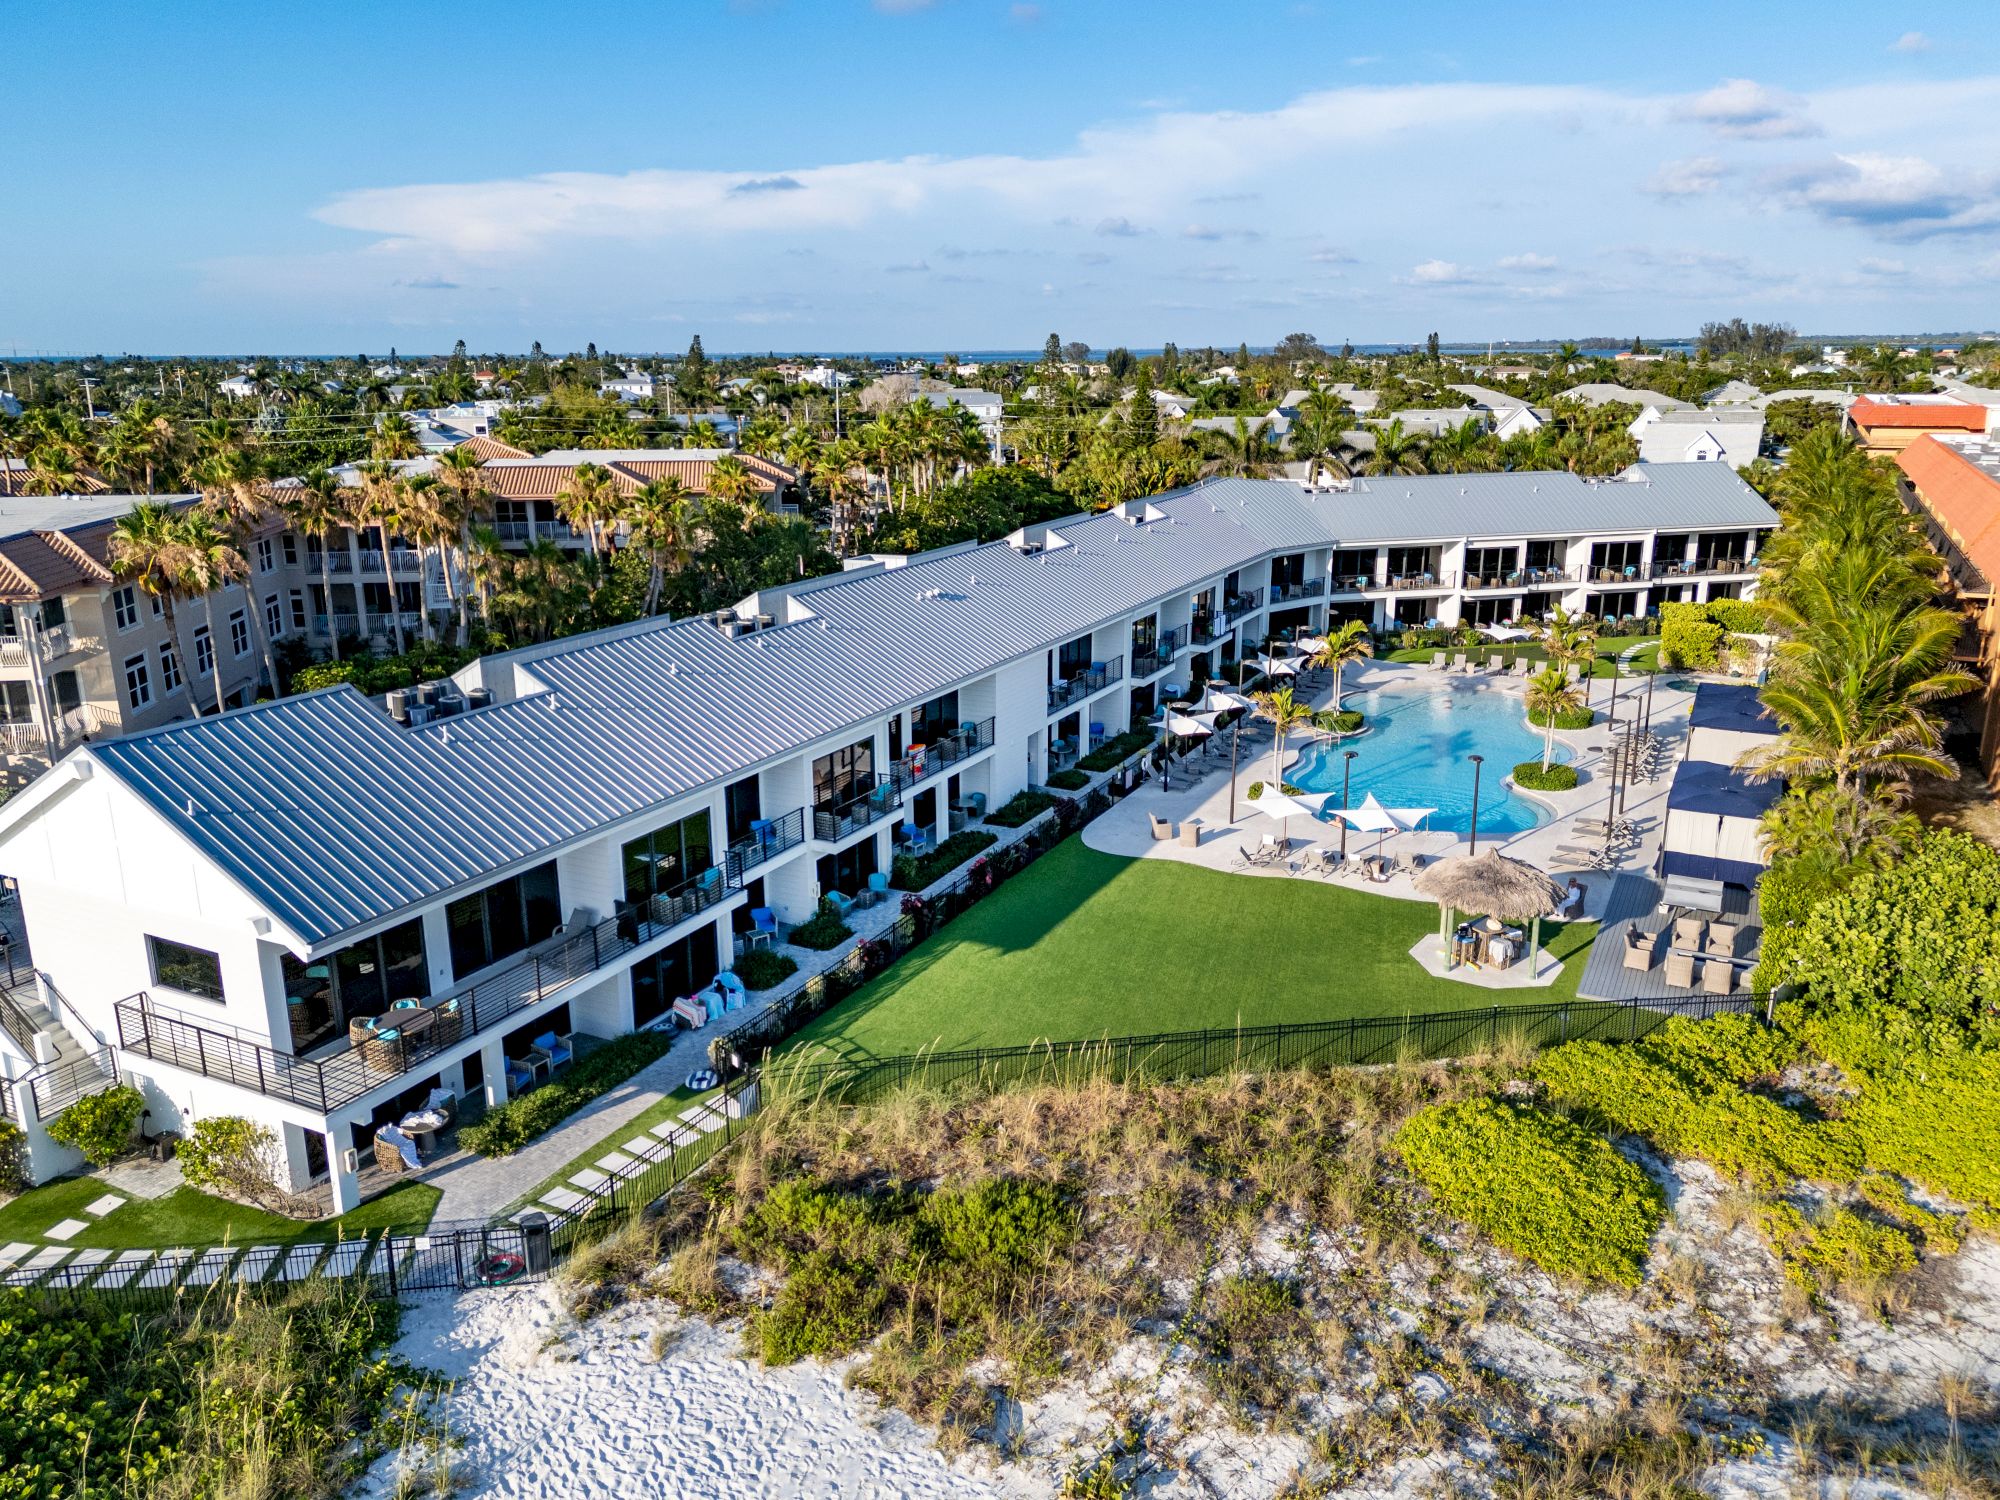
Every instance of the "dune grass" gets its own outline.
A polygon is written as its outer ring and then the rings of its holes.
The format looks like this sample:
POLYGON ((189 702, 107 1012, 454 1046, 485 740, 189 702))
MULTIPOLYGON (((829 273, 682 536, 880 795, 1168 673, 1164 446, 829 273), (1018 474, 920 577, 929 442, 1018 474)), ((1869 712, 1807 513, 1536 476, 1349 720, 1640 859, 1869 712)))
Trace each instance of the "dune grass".
POLYGON ((1552 987, 1505 994, 1431 977, 1409 954, 1414 944, 1439 926, 1437 908, 1320 880, 1253 878, 1160 860, 1136 860, 1095 852, 1073 837, 908 953, 891 968, 806 1028, 793 1045, 824 1045, 857 1057, 949 1048, 1441 1011, 1572 998, 1595 923, 1543 924, 1544 942, 1567 965, 1552 987))

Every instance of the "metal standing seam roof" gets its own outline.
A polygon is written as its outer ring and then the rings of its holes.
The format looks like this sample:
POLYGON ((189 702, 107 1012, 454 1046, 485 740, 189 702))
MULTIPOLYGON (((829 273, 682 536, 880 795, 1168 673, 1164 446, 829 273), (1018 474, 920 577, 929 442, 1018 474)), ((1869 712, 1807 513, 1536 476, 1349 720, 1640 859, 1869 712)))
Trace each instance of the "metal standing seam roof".
MULTIPOLYGON (((1279 550, 1336 544, 1362 527, 1396 523, 1392 536, 1424 535, 1412 517, 1468 517, 1457 476, 1360 483, 1352 494, 1307 494, 1287 482, 1222 480, 1148 502, 1163 518, 1135 525, 1112 512, 1052 528, 1065 545, 1027 555, 999 542, 827 583, 796 598, 809 617, 730 639, 702 617, 550 654, 520 668, 541 690, 505 704, 406 730, 348 686, 91 744, 86 750, 313 947, 557 847, 964 681, 1279 550)), ((1720 465, 1690 465, 1701 473, 1673 482, 1588 485, 1567 475, 1470 476, 1484 501, 1516 507, 1543 481, 1550 496, 1542 516, 1612 530, 1644 508, 1651 524, 1770 524, 1770 510, 1720 465)))

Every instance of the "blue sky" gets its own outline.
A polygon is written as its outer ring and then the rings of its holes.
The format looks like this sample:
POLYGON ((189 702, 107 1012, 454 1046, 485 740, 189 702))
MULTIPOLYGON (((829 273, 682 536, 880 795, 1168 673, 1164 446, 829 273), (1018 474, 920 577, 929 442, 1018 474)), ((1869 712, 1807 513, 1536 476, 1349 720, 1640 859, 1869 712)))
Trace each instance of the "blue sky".
POLYGON ((1684 333, 1710 317, 1780 318, 1809 331, 1961 329, 2000 322, 2000 46, 1978 9, 1787 3, 1532 7, 1115 0, 698 0, 615 8, 532 5, 247 7, 178 3, 17 6, 8 17, 7 118, 0 177, 14 210, 0 224, 0 350, 180 352, 504 348, 682 349, 697 330, 711 350, 1033 347, 1050 329, 1097 344, 1267 343, 1298 329, 1332 342, 1684 333))

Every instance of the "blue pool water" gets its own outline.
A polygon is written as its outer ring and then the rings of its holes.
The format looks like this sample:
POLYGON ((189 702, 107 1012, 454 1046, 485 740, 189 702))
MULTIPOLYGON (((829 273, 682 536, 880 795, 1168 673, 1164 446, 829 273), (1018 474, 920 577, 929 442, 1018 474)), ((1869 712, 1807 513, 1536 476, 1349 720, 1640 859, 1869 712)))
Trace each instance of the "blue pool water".
MULTIPOLYGON (((1307 791, 1334 791, 1336 807, 1342 784, 1344 750, 1355 750, 1348 802, 1357 807, 1371 791, 1385 808, 1435 807, 1430 828, 1464 834, 1470 829, 1474 769, 1467 758, 1476 752, 1486 757, 1480 779, 1480 834, 1508 835, 1532 829, 1547 820, 1539 805, 1512 792, 1503 781, 1514 765, 1542 754, 1542 735, 1527 727, 1519 695, 1469 684, 1437 683, 1347 694, 1343 706, 1363 710, 1371 729, 1356 739, 1309 748, 1294 761, 1285 778, 1307 791)), ((1558 741, 1555 759, 1570 759, 1558 741)))

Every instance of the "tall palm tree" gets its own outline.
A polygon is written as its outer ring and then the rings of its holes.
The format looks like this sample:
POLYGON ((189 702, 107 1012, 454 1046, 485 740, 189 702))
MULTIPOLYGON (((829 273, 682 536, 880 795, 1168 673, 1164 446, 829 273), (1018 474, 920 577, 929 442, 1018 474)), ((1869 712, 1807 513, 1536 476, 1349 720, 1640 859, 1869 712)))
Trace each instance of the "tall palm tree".
POLYGON ((1374 648, 1367 623, 1360 620, 1348 620, 1337 629, 1328 632, 1321 647, 1311 655, 1310 664, 1317 668, 1331 668, 1335 676, 1335 697, 1333 701, 1333 712, 1340 712, 1344 688, 1343 683, 1345 667, 1373 656, 1374 648))
POLYGON ((1440 473, 1466 473, 1489 472, 1495 467, 1495 446, 1478 417, 1468 417, 1465 421, 1445 429, 1432 438, 1428 446, 1427 461, 1432 471, 1440 473))
POLYGON ((1528 621, 1530 633, 1543 647, 1550 662, 1567 676, 1569 667, 1576 665, 1581 673, 1583 665, 1594 661, 1596 648, 1596 627, 1592 622, 1571 614, 1565 607, 1557 606, 1544 619, 1528 621))
POLYGON ((358 530, 375 528, 386 585, 392 636, 397 654, 402 656, 408 649, 402 625, 400 597, 394 573, 390 537, 399 520, 404 500, 404 484, 393 462, 385 458, 376 458, 359 465, 362 484, 354 498, 347 522, 358 530))
POLYGON ((251 574, 244 554, 251 540, 270 528, 275 508, 251 463, 218 463, 216 476, 222 481, 205 487, 197 511, 214 524, 223 545, 234 561, 211 549, 210 562, 224 580, 244 583, 245 612, 252 639, 257 644, 273 696, 280 691, 276 660, 259 604, 249 582, 251 574))
POLYGON ((1551 665, 1530 678, 1525 685, 1524 706, 1531 719, 1538 716, 1544 718, 1545 742, 1541 768, 1548 771, 1553 757, 1553 736, 1558 715, 1581 706, 1581 698, 1571 685, 1566 672, 1559 666, 1551 665))
POLYGON ((680 481, 669 478, 647 483, 627 498, 622 515, 630 530, 631 544, 646 555, 649 565, 649 581, 642 612, 649 616, 659 612, 666 571, 684 569, 692 559, 692 537, 698 511, 680 481))
POLYGON ((1392 418, 1388 423, 1374 429, 1374 449, 1364 460, 1364 472, 1370 476, 1391 475, 1417 475, 1429 472, 1426 459, 1427 441, 1422 434, 1407 431, 1399 418, 1392 418))
MULTIPOLYGON (((114 524, 107 550, 113 574, 161 604, 169 640, 184 681, 193 671, 179 634, 178 605, 198 591, 182 519, 171 505, 144 500, 114 524)), ((199 702, 190 683, 189 702, 199 716, 199 702)))
POLYGON ((299 484, 284 491, 281 504, 291 529, 317 542, 323 601, 328 620, 328 631, 331 658, 340 661, 339 634, 331 589, 330 541, 346 524, 346 507, 338 481, 330 471, 316 466, 302 476, 299 484))
POLYGON ((1281 768, 1290 733, 1308 725, 1319 724, 1325 727, 1332 716, 1316 713, 1306 701, 1296 698, 1290 685, 1252 694, 1253 713, 1273 724, 1275 731, 1273 748, 1272 787, 1282 787, 1281 768))
POLYGON ((449 450, 439 456, 434 472, 442 486, 452 492, 453 499, 448 509, 457 523, 458 533, 453 545, 455 555, 447 560, 447 585, 454 591, 459 613, 459 646, 466 646, 470 642, 469 593, 452 580, 453 562, 461 575, 466 571, 471 550, 473 527, 484 522, 491 512, 492 495, 484 482, 482 461, 464 445, 449 450))
POLYGON ((1212 456, 1207 468, 1210 472, 1240 477, 1257 478, 1268 474, 1276 454, 1269 434, 1270 422, 1264 418, 1253 425, 1237 415, 1230 430, 1225 432, 1204 432, 1203 439, 1212 456))
POLYGON ((370 452, 372 457, 379 460, 396 461, 417 458, 422 452, 421 444, 408 419, 398 413, 386 413, 380 417, 375 431, 370 441, 370 452))
POLYGON ((757 480, 747 465, 738 457, 732 454, 715 460, 709 470, 707 492, 717 498, 753 507, 762 495, 757 480))
MULTIPOLYGON (((218 714, 225 709, 221 666, 223 641, 216 628, 213 607, 214 595, 231 584, 247 582, 251 572, 242 553, 236 549, 214 512, 199 504, 180 516, 180 536, 187 586, 200 597, 210 646, 210 666, 218 714)), ((245 624, 255 631, 255 606, 246 587, 245 624)), ((276 672, 267 647, 265 654, 276 692, 276 672)))
POLYGON ((593 555, 603 555, 607 550, 606 527, 614 521, 621 506, 621 496, 609 470, 600 465, 585 463, 577 466, 568 483, 555 497, 555 506, 559 515, 572 526, 587 533, 593 555))

